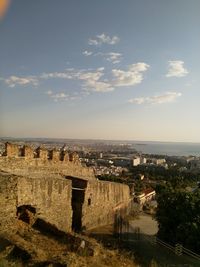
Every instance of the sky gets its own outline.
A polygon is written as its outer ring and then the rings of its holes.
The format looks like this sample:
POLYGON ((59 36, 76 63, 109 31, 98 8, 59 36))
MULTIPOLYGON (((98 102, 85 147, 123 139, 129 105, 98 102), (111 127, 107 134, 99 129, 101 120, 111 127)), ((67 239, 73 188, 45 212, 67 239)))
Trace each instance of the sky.
MULTIPOLYGON (((199 0, 77 0, 11 0, 7 12, 0 10, 0 137, 39 137, 62 138, 101 139, 187 142, 200 142, 200 125, 199 121, 200 109, 200 18, 199 14, 200 6, 199 0)), ((9 0, 1 0, 0 7, 8 4, 9 0)))

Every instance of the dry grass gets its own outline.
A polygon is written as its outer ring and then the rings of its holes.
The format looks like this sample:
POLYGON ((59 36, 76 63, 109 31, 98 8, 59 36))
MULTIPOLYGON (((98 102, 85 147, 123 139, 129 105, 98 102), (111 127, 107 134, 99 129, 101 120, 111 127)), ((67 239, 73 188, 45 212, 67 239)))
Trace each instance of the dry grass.
POLYGON ((34 266, 35 264, 47 262, 58 263, 63 264, 63 266, 78 267, 134 267, 139 266, 134 263, 134 259, 130 254, 116 250, 110 250, 105 248, 94 239, 84 236, 77 236, 78 243, 81 240, 85 240, 86 244, 90 244, 86 246, 93 249, 93 256, 88 256, 87 250, 79 250, 79 248, 74 250, 70 250, 71 243, 58 239, 50 237, 52 236, 45 235, 38 231, 31 228, 26 225, 20 224, 17 232, 13 235, 7 239, 10 240, 12 249, 16 246, 31 255, 31 259, 25 262, 21 261, 21 264, 18 258, 10 258, 10 261, 8 261, 8 255, 12 255, 12 251, 7 248, 7 253, 5 253, 4 258, 0 262, 0 267, 19 267, 34 266), (15 260, 17 262, 12 262, 15 260))

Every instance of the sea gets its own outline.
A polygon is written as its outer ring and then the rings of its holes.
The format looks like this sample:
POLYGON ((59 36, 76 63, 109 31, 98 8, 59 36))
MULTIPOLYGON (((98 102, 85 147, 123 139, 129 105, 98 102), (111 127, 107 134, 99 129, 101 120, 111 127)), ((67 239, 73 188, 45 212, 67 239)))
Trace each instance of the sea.
POLYGON ((177 156, 193 156, 200 157, 200 143, 184 143, 178 142, 180 143, 172 142, 150 142, 144 141, 138 142, 140 141, 134 141, 133 143, 133 147, 139 152, 147 154, 156 154, 160 155, 177 156))
POLYGON ((163 155, 172 156, 193 156, 200 157, 200 143, 178 142, 169 142, 149 141, 145 141, 123 140, 106 140, 84 139, 70 139, 58 138, 60 139, 54 138, 24 138, 22 139, 18 138, 14 138, 2 137, 1 139, 0 137, 0 142, 10 141, 11 140, 16 141, 20 141, 24 142, 24 141, 32 143, 33 142, 38 142, 48 144, 46 143, 61 144, 63 145, 64 143, 69 144, 80 145, 80 144, 84 146, 85 145, 98 143, 113 144, 128 144, 138 152, 140 153, 149 154, 163 155))

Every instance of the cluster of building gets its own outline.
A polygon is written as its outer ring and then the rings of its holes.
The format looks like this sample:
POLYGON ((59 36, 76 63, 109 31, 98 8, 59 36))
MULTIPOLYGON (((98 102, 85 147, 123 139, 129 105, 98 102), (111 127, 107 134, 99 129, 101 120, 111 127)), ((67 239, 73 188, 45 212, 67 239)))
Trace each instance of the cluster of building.
POLYGON ((94 171, 96 176, 111 175, 116 176, 120 176, 123 172, 127 172, 128 170, 125 168, 118 166, 111 165, 110 167, 102 166, 97 166, 93 167, 94 171))
POLYGON ((137 157, 133 157, 132 164, 133 166, 144 165, 153 165, 162 166, 166 168, 168 168, 168 164, 166 163, 166 159, 164 158, 150 158, 152 157, 146 158, 141 156, 139 157, 135 156, 137 157))
POLYGON ((153 165, 162 166, 167 168, 168 166, 166 162, 166 159, 162 158, 150 158, 152 157, 147 158, 142 156, 132 155, 126 156, 128 157, 122 156, 115 156, 111 155, 110 157, 106 156, 104 159, 101 152, 100 155, 100 157, 94 158, 93 159, 89 158, 83 158, 82 161, 91 166, 101 166, 99 165, 112 167, 115 166, 124 168, 128 168, 133 166, 144 165, 153 165))

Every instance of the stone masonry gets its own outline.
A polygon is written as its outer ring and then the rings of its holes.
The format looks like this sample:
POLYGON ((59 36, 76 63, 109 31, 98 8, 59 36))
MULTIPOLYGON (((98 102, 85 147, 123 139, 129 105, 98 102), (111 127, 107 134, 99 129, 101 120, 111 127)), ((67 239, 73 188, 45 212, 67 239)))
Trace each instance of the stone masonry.
POLYGON ((32 209, 36 210, 34 212, 35 219, 41 219, 55 226, 59 229, 66 232, 70 232, 71 230, 72 219, 71 198, 71 181, 62 178, 58 176, 56 177, 28 177, 18 176, 6 173, 0 173, 0 232, 5 231, 9 231, 15 226, 20 215, 18 212, 22 207, 27 208, 27 211, 32 209))
POLYGON ((78 156, 75 152, 69 153, 65 151, 56 151, 58 150, 49 151, 44 147, 39 147, 34 151, 31 147, 26 145, 21 149, 18 145, 14 144, 6 143, 5 146, 5 151, 4 156, 0 157, 0 169, 6 171, 10 172, 14 174, 26 174, 28 175, 37 172, 46 172, 72 176, 88 180, 90 179, 95 180, 94 172, 92 168, 87 168, 82 166, 79 160, 78 156))
POLYGON ((128 186, 122 184, 97 180, 92 169, 82 166, 76 153, 67 153, 66 151, 54 150, 48 151, 44 146, 34 150, 29 146, 25 145, 22 149, 16 145, 6 143, 4 156, 0 157, 0 232, 15 225, 16 221, 21 219, 30 224, 36 220, 40 219, 62 231, 69 232, 72 230, 77 231, 94 228, 98 226, 114 222, 116 212, 126 209, 130 202, 130 194, 128 186))

